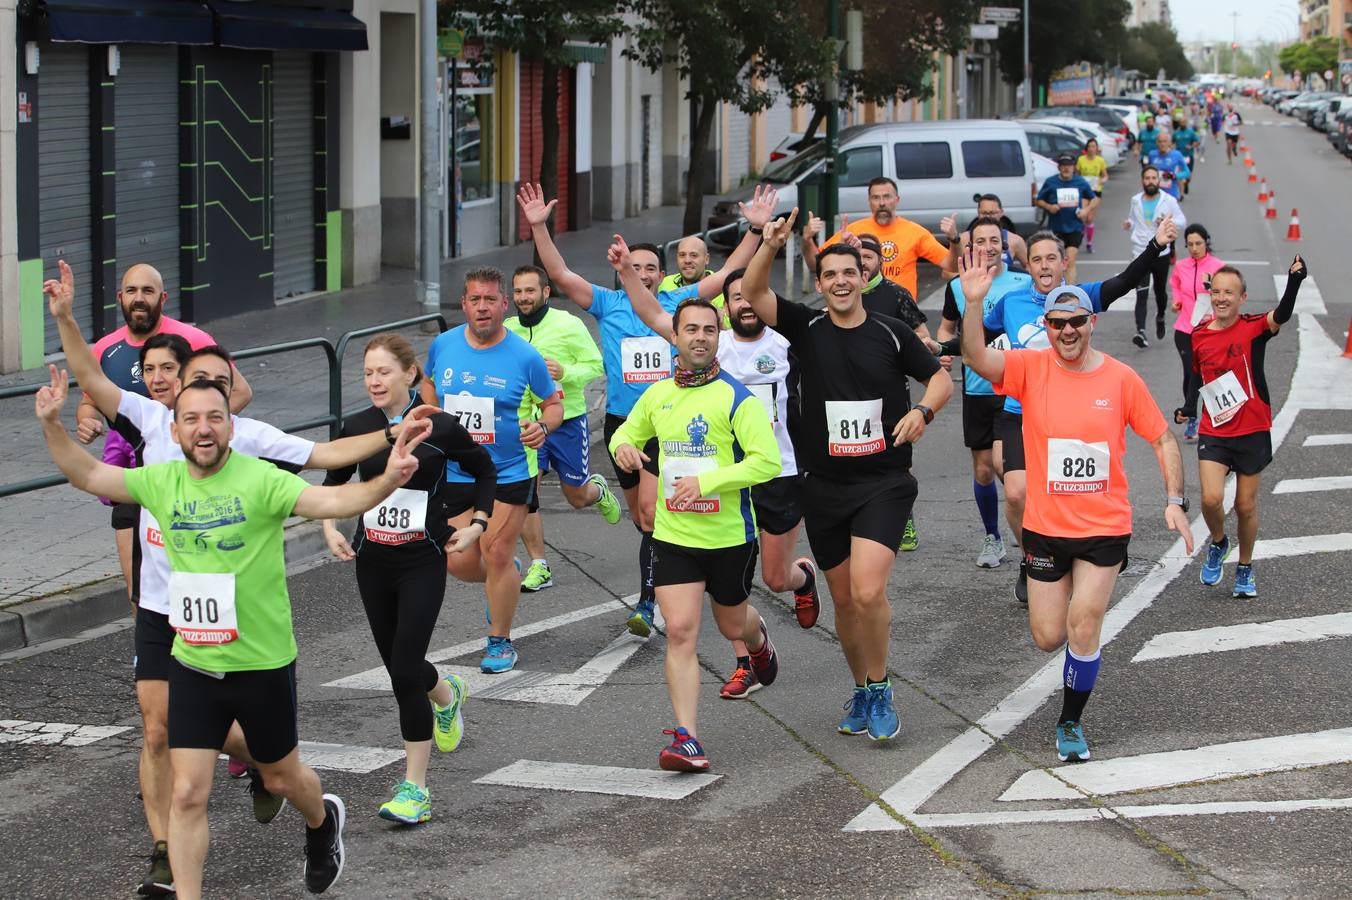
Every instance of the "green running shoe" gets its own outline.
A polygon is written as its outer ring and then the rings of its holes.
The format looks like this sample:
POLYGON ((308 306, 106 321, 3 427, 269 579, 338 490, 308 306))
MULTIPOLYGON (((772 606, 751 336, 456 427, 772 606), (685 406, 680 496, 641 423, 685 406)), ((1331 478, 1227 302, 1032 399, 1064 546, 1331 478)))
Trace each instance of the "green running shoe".
POLYGON ((151 857, 151 863, 149 871, 138 889, 138 894, 145 896, 163 896, 175 893, 174 881, 168 857, 167 845, 166 841, 157 841, 154 845, 151 857))
POLYGON ((394 797, 389 801, 381 805, 378 813, 381 818, 391 821, 412 825, 428 821, 431 817, 430 796, 427 791, 408 781, 404 781, 396 787, 394 797))
POLYGON ((248 766, 247 773, 249 780, 248 790, 251 795, 253 812, 256 821, 262 824, 268 824, 279 814, 286 804, 286 800, 283 796, 269 792, 265 786, 263 776, 259 770, 248 766))
POLYGON ((535 561, 531 563, 521 583, 521 590, 532 593, 554 586, 551 569, 546 562, 535 561))
POLYGON ((599 496, 595 506, 607 523, 613 525, 619 523, 621 516, 621 511, 619 503, 609 488, 605 477, 598 473, 590 476, 587 481, 598 486, 599 496))
POLYGON ((443 679, 450 688, 452 700, 449 706, 442 707, 433 702, 434 726, 434 736, 438 749, 443 752, 452 752, 458 747, 463 737, 463 714, 462 705, 467 693, 466 683, 459 675, 451 674, 443 679))
POLYGON ((913 517, 907 521, 899 548, 902 551, 915 551, 918 546, 918 536, 913 517))

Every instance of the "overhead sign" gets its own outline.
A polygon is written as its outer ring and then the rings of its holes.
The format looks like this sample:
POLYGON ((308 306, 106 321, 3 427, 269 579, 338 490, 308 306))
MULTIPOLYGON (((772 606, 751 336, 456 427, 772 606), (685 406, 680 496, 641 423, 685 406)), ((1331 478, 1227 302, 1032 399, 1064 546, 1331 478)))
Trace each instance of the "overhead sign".
POLYGON ((1051 76, 1047 104, 1053 106, 1091 104, 1095 102, 1092 65, 1086 62, 1081 62, 1054 71, 1051 76))
POLYGON ((971 24, 971 38, 974 40, 996 40, 999 36, 999 26, 995 24, 971 24))
POLYGON ((1013 23, 1021 20, 1021 10, 1016 7, 1005 7, 987 6, 980 9, 980 21, 984 23, 1013 23))

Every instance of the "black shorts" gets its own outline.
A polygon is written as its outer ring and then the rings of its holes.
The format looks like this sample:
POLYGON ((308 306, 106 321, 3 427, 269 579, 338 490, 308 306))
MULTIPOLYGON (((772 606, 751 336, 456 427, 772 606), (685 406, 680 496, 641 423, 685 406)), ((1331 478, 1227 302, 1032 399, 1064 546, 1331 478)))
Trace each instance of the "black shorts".
POLYGON ((995 424, 995 437, 1003 443, 1002 454, 1003 458, 1002 471, 1023 471, 1026 467, 1022 428, 1022 415, 1002 410, 995 424))
POLYGON ((1119 570, 1125 570, 1128 558, 1128 546, 1131 535, 1099 536, 1084 538, 1062 538, 1045 536, 1024 527, 1021 546, 1023 551, 1027 577, 1042 582, 1055 583, 1070 573, 1075 559, 1084 560, 1094 565, 1104 567, 1119 566, 1119 570))
POLYGON ((175 635, 167 615, 139 607, 135 613, 134 632, 134 680, 168 681, 171 661, 171 651, 175 635))
MULTIPOLYGON (((496 488, 495 499, 497 503, 530 506, 537 491, 537 478, 530 478, 524 480, 506 483, 499 483, 496 488)), ((448 482, 443 488, 441 494, 445 498, 448 517, 455 517, 474 506, 475 494, 475 484, 471 482, 448 482)))
POLYGON ((802 519, 801 495, 802 479, 799 474, 774 478, 768 482, 752 486, 751 496, 757 524, 760 531, 773 535, 785 534, 797 526, 802 519))
POLYGON ((286 757, 298 744, 296 687, 294 662, 281 668, 226 673, 221 679, 189 668, 174 660, 169 673, 168 742, 170 748, 221 750, 233 721, 239 721, 251 758, 262 763, 274 763, 286 757))
POLYGON ((973 450, 986 450, 991 449, 996 438, 996 423, 1002 414, 1005 398, 1000 395, 964 394, 962 400, 963 433, 965 446, 973 450))
POLYGON ((887 480, 854 483, 836 481, 809 474, 803 478, 803 506, 807 534, 812 552, 819 568, 824 571, 837 567, 849 558, 852 538, 857 537, 874 541, 896 552, 918 493, 918 482, 908 471, 902 471, 887 480))
POLYGON ((1271 432, 1263 431, 1235 437, 1226 437, 1204 434, 1200 435, 1197 448, 1199 460, 1207 460, 1221 464, 1240 475, 1258 475, 1272 460, 1271 432))
POLYGON ((1225 138, 1228 144, 1237 144, 1239 140, 1239 135, 1226 134, 1225 138))
POLYGON ((138 525, 140 506, 136 504, 130 503, 115 503, 111 510, 111 527, 115 530, 135 529, 138 525))
POLYGON ((707 594, 719 605, 736 606, 746 601, 751 590, 758 552, 758 544, 754 542, 716 549, 690 548, 655 539, 652 543, 654 556, 653 579, 654 588, 680 584, 703 582, 707 594))
POLYGON ((1057 237, 1061 239, 1066 248, 1080 248, 1085 233, 1082 231, 1064 232, 1054 232, 1057 237))
MULTIPOLYGON (((619 484, 622 490, 630 490, 638 486, 640 477, 638 472, 627 472, 619 468, 611 455, 612 464, 619 484)), ((605 417, 603 429, 603 439, 608 456, 610 442, 615 432, 626 419, 623 417, 607 413, 605 417)), ((642 449, 649 458, 649 462, 644 464, 644 469, 654 476, 658 476, 658 442, 654 436, 642 449)))
POLYGON ((542 472, 534 478, 534 487, 531 498, 527 504, 527 513, 532 514, 538 512, 540 508, 540 483, 542 472))

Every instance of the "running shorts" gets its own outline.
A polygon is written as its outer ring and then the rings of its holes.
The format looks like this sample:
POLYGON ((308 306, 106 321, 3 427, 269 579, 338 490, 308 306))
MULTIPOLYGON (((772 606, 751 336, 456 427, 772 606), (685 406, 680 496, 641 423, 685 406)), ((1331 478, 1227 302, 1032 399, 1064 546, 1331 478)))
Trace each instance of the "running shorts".
POLYGON ((1258 475, 1272 460, 1271 434, 1267 430, 1234 437, 1228 437, 1203 434, 1198 438, 1198 459, 1220 463, 1240 475, 1258 475))
POLYGON ((802 481, 800 474, 776 477, 768 482, 751 486, 751 495, 757 524, 760 531, 773 535, 785 534, 797 526, 802 519, 801 493, 802 481))
POLYGON ((680 584, 703 582, 706 591, 715 603, 724 606, 736 606, 746 601, 751 590, 758 552, 758 544, 754 541, 725 548, 712 549, 692 548, 653 539, 654 558, 653 579, 654 588, 680 584))
MULTIPOLYGON (((510 505, 529 506, 536 492, 537 478, 529 478, 520 481, 504 483, 499 483, 496 488, 495 499, 497 503, 510 505)), ((474 502, 475 486, 473 482, 448 482, 441 492, 446 501, 447 515, 452 518, 471 508, 474 502)))
POLYGON ((175 635, 167 615, 139 606, 135 613, 134 628, 134 654, 133 668, 135 681, 168 681, 171 662, 171 651, 175 635))
POLYGON ((995 438, 1003 443, 1002 453, 1003 457, 1002 471, 1023 471, 1026 467, 1022 427, 1022 415, 1002 410, 995 424, 995 438))
POLYGON ((990 450, 996 438, 996 424, 1003 411, 1005 398, 1000 395, 964 394, 962 400, 962 413, 964 442, 967 447, 973 450, 990 450))
POLYGON ((286 757, 298 744, 296 687, 294 662, 276 669, 229 672, 220 677, 187 667, 175 659, 169 670, 168 740, 170 748, 221 750, 233 721, 238 721, 244 733, 250 756, 260 763, 275 763, 286 757))
MULTIPOLYGON (((658 476, 658 442, 654 436, 642 449, 649 458, 649 462, 644 464, 644 469, 654 476, 658 476)), ((612 463, 619 484, 622 490, 631 490, 639 485, 639 472, 627 472, 619 468, 612 458, 612 463)), ((603 439, 608 452, 609 444, 615 432, 626 419, 622 417, 607 413, 605 417, 603 429, 603 439)))
POLYGON ((551 432, 537 452, 538 467, 541 474, 551 470, 556 472, 561 482, 577 488, 583 485, 589 476, 589 436, 587 418, 585 414, 563 421, 557 429, 551 432))
POLYGON ((1082 231, 1062 232, 1055 232, 1056 236, 1061 239, 1067 249, 1079 248, 1083 242, 1084 232, 1082 231))
POLYGON ((849 558, 852 538, 862 538, 874 541, 896 552, 918 493, 918 482, 908 471, 902 471, 888 479, 863 482, 843 482, 809 474, 803 477, 803 502, 805 524, 810 546, 819 568, 824 571, 835 568, 849 558))
POLYGON ((140 508, 138 504, 128 503, 116 503, 112 506, 110 519, 111 527, 115 530, 124 530, 137 528, 140 508))
POLYGON ((1046 536, 1025 528, 1023 532, 1022 545, 1027 577, 1041 582, 1054 583, 1070 574, 1074 560, 1084 560, 1094 565, 1104 567, 1119 566, 1119 570, 1124 570, 1127 564, 1130 535, 1098 536, 1083 538, 1063 538, 1046 536))

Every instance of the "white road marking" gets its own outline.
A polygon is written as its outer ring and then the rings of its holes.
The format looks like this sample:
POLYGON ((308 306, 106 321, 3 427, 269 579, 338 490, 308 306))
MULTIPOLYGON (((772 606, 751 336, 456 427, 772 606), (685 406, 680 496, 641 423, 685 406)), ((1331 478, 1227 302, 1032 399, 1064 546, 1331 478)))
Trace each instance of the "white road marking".
MULTIPOLYGON (((1255 560, 1329 552, 1343 552, 1352 550, 1352 532, 1301 537, 1260 540, 1255 542, 1254 553, 1255 560)), ((1237 555, 1226 561, 1232 564, 1237 562, 1237 555)))
POLYGON ((315 768, 355 774, 367 774, 404 759, 404 749, 387 749, 305 741, 300 741, 299 745, 302 761, 315 768))
POLYGON ((1319 477, 1280 480, 1273 488, 1273 494, 1300 493, 1352 489, 1352 476, 1323 476, 1319 477))
POLYGON ((681 799, 718 780, 720 775, 701 773, 681 773, 665 771, 525 760, 519 761, 476 779, 473 783, 537 789, 594 793, 671 800, 681 799))
POLYGON ((1106 820, 1248 813, 1273 815, 1311 810, 1331 810, 1352 809, 1352 797, 1346 798, 1264 801, 1229 801, 1063 809, 1048 809, 1021 811, 1002 811, 983 813, 932 814, 913 816, 912 820, 917 827, 928 829, 970 827, 1017 824, 1073 823, 1106 820))
POLYGON ((1001 801, 1062 800, 1081 799, 1085 793, 1100 796, 1236 777, 1309 768, 1352 761, 1352 727, 1324 731, 1218 744, 1191 749, 1163 752, 1062 766, 1051 771, 1036 769, 1024 773, 997 799, 1001 801))
MULTIPOLYGON (((1313 277, 1307 277, 1302 283, 1299 289, 1294 309, 1295 313, 1306 313, 1320 315, 1326 315, 1327 311, 1320 291, 1313 277)), ((1273 273, 1273 278, 1276 297, 1280 298, 1285 290, 1287 279, 1287 273, 1273 273)))
MULTIPOLYGON (((1022 813, 964 814, 953 816, 917 815, 917 810, 964 769, 1033 714, 1060 688, 1062 660, 1053 655, 1044 665, 980 719, 879 796, 895 812, 924 827, 979 824, 986 815, 996 821, 1080 821, 1117 816, 1180 815, 1247 810, 1245 804, 1195 805, 1208 808, 1179 812, 1140 812, 1163 807, 1141 807, 1130 813, 1123 810, 1051 810, 1022 813), (1013 814, 1027 819, 1010 819, 1013 814)), ((1352 409, 1352 362, 1346 361, 1313 316, 1298 316, 1299 354, 1287 399, 1272 422, 1272 449, 1278 449, 1290 431, 1300 410, 1352 409)), ((1156 567, 1105 615, 1101 643, 1106 645, 1153 602, 1189 563, 1179 539, 1170 546, 1156 567)), ((907 827, 874 803, 844 826, 846 831, 899 830, 907 827)), ((1206 527, 1200 516, 1191 525, 1196 544, 1206 539, 1206 527)), ((1234 478, 1229 478, 1226 490, 1226 508, 1233 506, 1234 478)), ((1352 807, 1352 799, 1311 803, 1333 803, 1352 807)))
POLYGON ((1313 446, 1330 446, 1347 445, 1352 444, 1352 434, 1342 433, 1331 433, 1329 434, 1319 434, 1307 436, 1302 446, 1306 447, 1313 446))
POLYGON ((20 720, 0 720, 0 743, 36 745, 84 746, 131 730, 131 726, 102 726, 61 723, 49 723, 20 720))
POLYGON ((1131 661, 1137 662, 1292 643, 1319 641, 1337 637, 1352 636, 1352 613, 1335 614, 1224 626, 1189 631, 1162 633, 1150 639, 1131 661))

